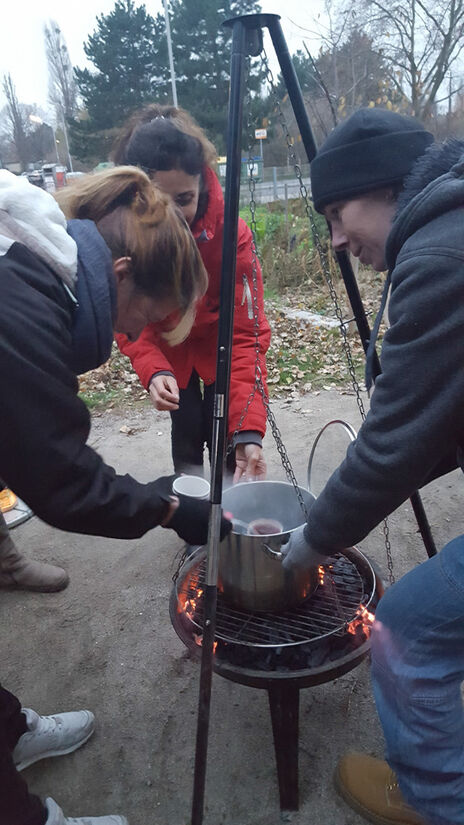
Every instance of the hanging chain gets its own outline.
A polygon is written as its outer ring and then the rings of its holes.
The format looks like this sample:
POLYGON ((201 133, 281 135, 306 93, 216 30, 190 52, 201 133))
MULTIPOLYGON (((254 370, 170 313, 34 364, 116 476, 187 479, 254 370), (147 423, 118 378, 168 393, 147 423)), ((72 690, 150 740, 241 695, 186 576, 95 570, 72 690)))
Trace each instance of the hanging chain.
POLYGON ((395 578, 393 568, 393 561, 391 549, 391 545, 389 531, 389 525, 388 520, 386 517, 383 521, 383 529, 385 546, 387 561, 389 580, 390 585, 395 584, 395 578))
POLYGON ((261 60, 272 94, 286 142, 288 154, 293 164, 295 174, 299 184, 300 194, 305 206, 305 211, 311 227, 312 234, 335 311, 339 324, 342 337, 342 347, 346 358, 353 387, 355 391, 357 404, 361 417, 365 419, 366 415, 360 387, 356 375, 350 344, 348 338, 348 327, 344 320, 336 291, 334 286, 327 254, 318 232, 314 214, 309 198, 307 188, 303 180, 301 169, 295 152, 293 139, 290 134, 288 127, 275 86, 274 78, 268 62, 267 54, 263 48, 261 60))
MULTIPOLYGON (((356 374, 350 343, 348 337, 348 327, 344 319, 333 281, 328 257, 323 243, 318 232, 313 208, 310 202, 307 188, 303 180, 301 169, 294 147, 294 141, 290 133, 277 91, 274 78, 264 47, 261 53, 261 64, 267 80, 285 139, 288 153, 293 165, 295 174, 299 184, 300 195, 304 203, 305 209, 320 262, 339 324, 342 340, 342 348, 345 355, 352 384, 356 397, 357 405, 363 422, 366 417, 366 413, 359 383, 356 374)), ((383 521, 383 529, 390 585, 395 582, 388 521, 387 517, 383 521)))
MULTIPOLYGON (((294 488, 296 496, 306 519, 308 518, 308 511, 288 454, 285 447, 280 430, 270 406, 269 397, 264 383, 261 366, 259 334, 260 327, 259 318, 258 279, 258 263, 259 257, 257 243, 256 202, 255 198, 256 184, 254 172, 254 161, 252 157, 252 138, 251 95, 247 109, 248 155, 248 181, 250 196, 249 204, 251 216, 250 220, 252 263, 252 290, 251 303, 253 314, 255 361, 254 366, 254 383, 231 440, 231 450, 234 438, 241 429, 251 404, 257 392, 260 394, 270 428, 287 478, 294 488)), ((244 274, 244 291, 248 282, 244 274)))
POLYGON ((186 544, 180 553, 178 563, 175 571, 172 576, 172 581, 175 585, 179 577, 181 571, 184 565, 191 554, 192 553, 192 549, 190 545, 186 544))

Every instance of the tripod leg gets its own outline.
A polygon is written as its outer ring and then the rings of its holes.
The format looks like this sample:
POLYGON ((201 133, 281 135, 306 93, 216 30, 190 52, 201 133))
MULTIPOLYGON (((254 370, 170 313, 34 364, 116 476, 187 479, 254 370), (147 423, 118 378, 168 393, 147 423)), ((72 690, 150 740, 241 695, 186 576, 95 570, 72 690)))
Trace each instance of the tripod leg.
POLYGON ((281 810, 295 811, 299 808, 298 795, 298 751, 299 729, 299 688, 293 685, 275 683, 268 688, 268 694, 272 724, 279 788, 281 810))

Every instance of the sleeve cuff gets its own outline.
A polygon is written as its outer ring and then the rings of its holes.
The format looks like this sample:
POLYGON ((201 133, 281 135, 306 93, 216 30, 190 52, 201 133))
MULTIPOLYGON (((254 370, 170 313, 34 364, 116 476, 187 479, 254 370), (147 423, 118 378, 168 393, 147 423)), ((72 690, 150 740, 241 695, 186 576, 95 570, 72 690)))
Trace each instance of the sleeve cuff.
POLYGON ((329 556, 334 552, 336 552, 335 549, 323 548, 319 545, 315 544, 312 538, 311 538, 309 525, 310 524, 306 523, 303 530, 303 534, 304 538, 307 543, 311 548, 315 555, 315 556, 320 557, 319 563, 324 563, 325 559, 329 556))
POLYGON ((259 432, 255 431, 241 431, 233 436, 232 444, 234 449, 238 444, 255 444, 260 447, 262 447, 262 437, 259 432))
POLYGON ((147 385, 147 391, 149 391, 150 384, 154 377, 162 375, 167 375, 171 376, 175 378, 175 376, 173 372, 169 370, 159 370, 151 375, 147 385))

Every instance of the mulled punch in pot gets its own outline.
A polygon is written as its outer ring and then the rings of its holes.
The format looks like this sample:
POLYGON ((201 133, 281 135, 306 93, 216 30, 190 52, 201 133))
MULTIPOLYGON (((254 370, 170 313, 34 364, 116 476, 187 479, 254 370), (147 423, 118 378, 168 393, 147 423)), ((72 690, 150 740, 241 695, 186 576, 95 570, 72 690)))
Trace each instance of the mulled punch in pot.
MULTIPOLYGON (((302 570, 287 570, 282 565, 286 545, 292 532, 306 522, 306 518, 292 483, 276 481, 261 481, 237 484, 224 491, 222 500, 223 508, 233 514, 233 530, 219 545, 219 566, 218 585, 225 601, 240 609, 256 612, 278 611, 298 605, 313 593, 319 582, 318 566, 302 570)), ((346 440, 353 441, 357 434, 350 425, 336 419, 325 425, 316 438, 311 450, 308 466, 308 490, 298 487, 308 514, 316 496, 311 492, 313 483, 318 487, 318 479, 313 480, 313 466, 317 447, 322 442, 326 453, 322 460, 323 473, 327 476, 327 470, 331 463, 340 464, 346 450, 346 440), (340 443, 334 451, 334 431, 340 443), (326 431, 330 433, 331 441, 327 441, 326 431)), ((319 464, 321 464, 321 450, 319 449, 319 464)))
MULTIPOLYGON (((292 531, 304 523, 305 517, 292 484, 278 481, 260 481, 238 484, 224 491, 222 502, 224 510, 233 513, 233 531, 219 544, 219 566, 218 585, 224 599, 238 608, 259 612, 273 611, 292 606, 305 600, 317 586, 318 578, 317 569, 303 570, 286 570, 282 565, 284 545, 288 542, 292 531)), ((299 488, 308 513, 315 497, 303 488, 299 488)))

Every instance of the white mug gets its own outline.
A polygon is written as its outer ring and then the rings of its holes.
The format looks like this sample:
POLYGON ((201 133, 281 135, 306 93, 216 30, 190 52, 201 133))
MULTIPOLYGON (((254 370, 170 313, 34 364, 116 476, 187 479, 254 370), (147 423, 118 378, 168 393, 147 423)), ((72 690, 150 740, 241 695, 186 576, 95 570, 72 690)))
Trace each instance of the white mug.
POLYGON ((196 499, 208 499, 210 495, 210 483, 202 477, 193 475, 182 475, 174 480, 172 488, 174 494, 178 496, 183 496, 196 499))

